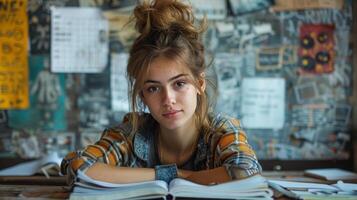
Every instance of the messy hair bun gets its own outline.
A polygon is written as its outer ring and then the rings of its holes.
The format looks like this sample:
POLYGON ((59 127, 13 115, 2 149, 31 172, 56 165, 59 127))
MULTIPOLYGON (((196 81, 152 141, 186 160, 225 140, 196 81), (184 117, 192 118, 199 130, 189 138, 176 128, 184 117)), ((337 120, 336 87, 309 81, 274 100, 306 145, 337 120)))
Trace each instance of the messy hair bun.
POLYGON ((187 4, 176 0, 159 0, 155 1, 145 1, 134 9, 134 16, 136 20, 136 27, 137 31, 141 34, 141 38, 147 37, 152 31, 162 32, 179 31, 183 33, 187 37, 191 39, 197 39, 201 31, 202 33, 202 28, 198 29, 194 26, 194 18, 191 7, 187 4))

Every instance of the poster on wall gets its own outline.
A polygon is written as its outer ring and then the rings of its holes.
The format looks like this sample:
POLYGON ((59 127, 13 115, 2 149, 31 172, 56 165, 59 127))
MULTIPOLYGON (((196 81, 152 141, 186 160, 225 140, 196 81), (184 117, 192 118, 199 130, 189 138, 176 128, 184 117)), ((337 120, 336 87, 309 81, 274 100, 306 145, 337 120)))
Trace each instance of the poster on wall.
POLYGON ((242 123, 245 128, 254 129, 282 129, 284 125, 285 119, 285 79, 281 78, 243 78, 242 85, 242 98, 241 105, 242 123))
POLYGON ((300 28, 300 45, 298 51, 300 72, 304 74, 304 73, 317 74, 330 73, 334 71, 335 50, 334 31, 335 28, 334 25, 320 24, 303 24, 300 28))
POLYGON ((66 130, 67 124, 66 120, 65 97, 66 96, 65 89, 65 78, 64 74, 55 74, 50 72, 49 58, 44 56, 31 56, 29 59, 29 64, 31 69, 30 74, 30 108, 23 110, 9 110, 9 126, 13 128, 24 129, 32 128, 30 129, 51 130, 66 130))
POLYGON ((23 0, 16 0, 10 1, 4 0, 0 0, 0 67, 0 109, 22 109, 27 108, 29 104, 28 95, 28 63, 27 59, 28 41, 28 25, 26 9, 27 7, 27 1, 23 0))

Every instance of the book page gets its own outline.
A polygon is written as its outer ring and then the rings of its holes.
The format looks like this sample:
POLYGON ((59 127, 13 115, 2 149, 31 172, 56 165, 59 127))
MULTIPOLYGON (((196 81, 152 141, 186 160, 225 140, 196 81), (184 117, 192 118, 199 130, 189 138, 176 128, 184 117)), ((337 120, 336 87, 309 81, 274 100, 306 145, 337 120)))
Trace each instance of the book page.
POLYGON ((158 180, 152 181, 141 182, 135 183, 128 183, 124 184, 112 183, 108 182, 100 181, 93 179, 88 176, 83 172, 82 171, 78 171, 77 178, 81 180, 82 182, 81 186, 86 186, 82 183, 88 183, 88 185, 96 186, 99 188, 110 188, 129 187, 133 187, 141 185, 149 185, 147 184, 154 185, 159 185, 159 186, 167 189, 167 185, 166 182, 158 180))
POLYGON ((179 197, 216 198, 230 198, 237 199, 241 198, 248 199, 271 199, 273 192, 268 188, 266 180, 261 176, 257 175, 245 179, 232 181, 225 183, 214 185, 202 185, 198 184, 182 179, 175 179, 170 182, 169 189, 169 193, 174 196, 179 197))
POLYGON ((74 200, 103 199, 107 200, 116 199, 135 199, 158 198, 162 198, 166 196, 168 192, 167 184, 163 181, 150 181, 134 183, 120 184, 101 181, 96 180, 89 177, 83 172, 79 171, 77 176, 78 178, 77 182, 75 182, 75 186, 71 194, 70 199, 74 200))

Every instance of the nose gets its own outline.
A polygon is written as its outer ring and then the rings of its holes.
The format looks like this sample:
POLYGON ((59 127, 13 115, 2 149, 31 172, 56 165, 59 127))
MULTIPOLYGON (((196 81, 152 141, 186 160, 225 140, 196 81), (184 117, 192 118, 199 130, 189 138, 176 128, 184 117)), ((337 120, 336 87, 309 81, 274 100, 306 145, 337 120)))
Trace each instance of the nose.
POLYGON ((163 91, 162 96, 162 101, 164 106, 170 106, 176 103, 175 92, 173 90, 169 88, 165 88, 163 91))

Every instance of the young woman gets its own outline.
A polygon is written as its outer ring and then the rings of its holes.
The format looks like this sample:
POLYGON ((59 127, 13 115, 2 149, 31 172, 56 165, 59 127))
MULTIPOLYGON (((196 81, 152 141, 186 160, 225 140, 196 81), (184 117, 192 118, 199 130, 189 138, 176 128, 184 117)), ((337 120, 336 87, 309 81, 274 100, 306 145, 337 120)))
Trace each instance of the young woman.
POLYGON ((61 166, 62 173, 68 175, 70 181, 74 182, 78 172, 82 171, 93 179, 116 183, 127 183, 153 180, 157 179, 164 180, 168 182, 174 178, 179 177, 202 184, 220 183, 253 175, 262 172, 254 152, 248 143, 246 135, 240 126, 240 122, 236 119, 221 115, 210 114, 206 86, 204 48, 200 40, 200 35, 204 26, 204 22, 199 29, 194 24, 194 18, 191 8, 187 5, 175 0, 157 0, 149 2, 145 1, 136 7, 134 11, 136 22, 136 27, 140 34, 133 44, 130 54, 127 71, 130 82, 131 106, 133 112, 126 115, 122 123, 116 127, 105 130, 102 135, 100 140, 93 145, 87 146, 84 150, 70 153, 64 159, 61 166), (144 113, 148 109, 150 113, 144 113))

